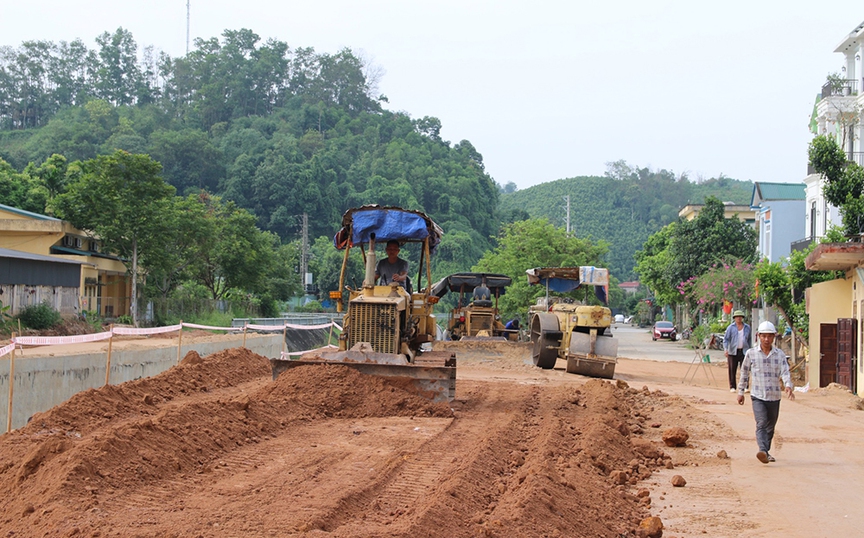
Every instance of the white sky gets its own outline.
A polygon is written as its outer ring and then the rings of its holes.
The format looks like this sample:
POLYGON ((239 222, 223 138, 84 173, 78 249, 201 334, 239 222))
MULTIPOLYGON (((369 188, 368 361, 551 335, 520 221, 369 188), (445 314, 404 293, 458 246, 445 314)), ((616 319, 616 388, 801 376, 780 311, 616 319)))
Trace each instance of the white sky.
MULTIPOLYGON (((454 143, 467 138, 483 155, 487 171, 502 185, 512 181, 521 188, 566 177, 604 174, 606 162, 623 159, 632 164, 708 178, 723 174, 741 180, 799 182, 806 176, 806 149, 811 136, 807 128, 814 100, 828 73, 839 72, 844 57, 832 51, 864 17, 861 2, 838 0, 824 5, 811 1, 730 0, 710 3, 691 0, 627 0, 600 2, 565 0, 439 0, 431 3, 408 0, 307 0, 302 2, 191 0, 191 37, 218 37, 224 29, 250 28, 263 38, 283 40, 291 47, 313 47, 319 52, 334 53, 348 46, 385 70, 379 90, 389 97, 388 109, 405 111, 413 117, 436 116, 443 122, 442 137, 454 143)), ((27 1, 1 0, 0 45, 18 46, 25 39, 69 40, 80 38, 95 49, 94 37, 121 26, 131 31, 139 46, 151 45, 177 57, 186 51, 186 0, 35 0, 27 1)))

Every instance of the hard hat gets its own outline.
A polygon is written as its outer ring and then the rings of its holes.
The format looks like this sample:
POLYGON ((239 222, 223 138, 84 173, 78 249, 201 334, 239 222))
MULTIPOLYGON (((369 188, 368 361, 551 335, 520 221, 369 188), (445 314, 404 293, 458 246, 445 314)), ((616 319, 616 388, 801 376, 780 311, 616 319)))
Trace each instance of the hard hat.
POLYGON ((732 315, 733 318, 738 317, 745 317, 745 315, 743 311, 741 310, 735 310, 732 315))
POLYGON ((776 329, 774 325, 769 321, 763 321, 758 328, 758 333, 762 334, 763 333, 772 333, 776 334, 776 329))

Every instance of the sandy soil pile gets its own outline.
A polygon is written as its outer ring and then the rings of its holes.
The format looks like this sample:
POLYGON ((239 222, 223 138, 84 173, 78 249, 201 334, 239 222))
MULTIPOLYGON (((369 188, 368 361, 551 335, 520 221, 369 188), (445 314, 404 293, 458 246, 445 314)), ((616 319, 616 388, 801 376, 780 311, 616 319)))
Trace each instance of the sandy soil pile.
POLYGON ((0 438, 0 485, 7 500, 0 509, 0 535, 9 536, 280 536, 301 534, 339 536, 630 536, 647 513, 651 498, 635 496, 634 485, 670 460, 655 439, 646 439, 646 422, 655 406, 663 406, 667 396, 600 380, 545 388, 508 383, 460 382, 458 400, 449 405, 430 403, 381 378, 365 376, 347 367, 325 365, 294 368, 272 382, 267 359, 240 348, 202 358, 191 351, 178 366, 155 377, 81 393, 61 406, 34 417, 28 426, 0 438))

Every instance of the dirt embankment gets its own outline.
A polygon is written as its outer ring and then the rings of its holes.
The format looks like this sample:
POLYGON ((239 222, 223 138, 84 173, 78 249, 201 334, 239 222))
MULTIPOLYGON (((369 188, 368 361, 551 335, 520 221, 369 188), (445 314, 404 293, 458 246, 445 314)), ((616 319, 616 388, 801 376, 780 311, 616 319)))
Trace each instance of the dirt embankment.
POLYGON ((449 405, 431 403, 384 381, 337 365, 293 368, 272 382, 267 359, 239 348, 201 358, 191 351, 178 366, 155 377, 84 392, 48 412, 34 416, 28 426, 0 438, 0 485, 7 501, 0 509, 0 536, 280 536, 304 534, 338 536, 632 536, 651 503, 650 497, 636 496, 638 482, 651 476, 653 469, 672 465, 650 423, 650 415, 673 400, 662 393, 631 389, 624 384, 593 380, 581 385, 545 386, 460 380, 456 401, 449 405))

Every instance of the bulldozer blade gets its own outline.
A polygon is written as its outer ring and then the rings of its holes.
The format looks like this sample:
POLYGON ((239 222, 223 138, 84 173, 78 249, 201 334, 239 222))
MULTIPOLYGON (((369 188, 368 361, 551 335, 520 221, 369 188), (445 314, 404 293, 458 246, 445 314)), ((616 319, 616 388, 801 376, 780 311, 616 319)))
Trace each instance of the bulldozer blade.
POLYGON ((618 341, 610 336, 600 336, 577 332, 573 332, 571 337, 566 369, 567 373, 575 373, 593 377, 612 378, 617 360, 618 341))
POLYGON ((498 336, 464 336, 458 341, 463 341, 467 342, 469 341, 492 342, 506 342, 508 341, 506 337, 498 336))
POLYGON ((451 354, 425 353, 415 359, 415 363, 409 363, 400 355, 346 351, 321 355, 337 355, 318 358, 305 358, 297 360, 270 359, 272 372, 274 381, 282 372, 292 368, 309 365, 320 366, 326 364, 344 365, 365 374, 378 376, 392 379, 411 392, 434 402, 449 402, 455 398, 456 371, 455 357, 451 354), (377 362, 381 355, 387 356, 388 362, 377 362), (359 353, 366 357, 360 357, 349 355, 359 353), (345 355, 341 361, 338 355, 345 355))

